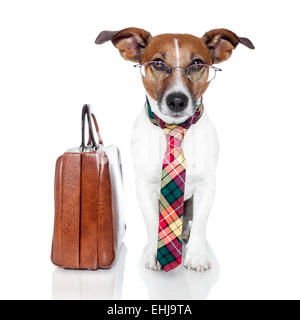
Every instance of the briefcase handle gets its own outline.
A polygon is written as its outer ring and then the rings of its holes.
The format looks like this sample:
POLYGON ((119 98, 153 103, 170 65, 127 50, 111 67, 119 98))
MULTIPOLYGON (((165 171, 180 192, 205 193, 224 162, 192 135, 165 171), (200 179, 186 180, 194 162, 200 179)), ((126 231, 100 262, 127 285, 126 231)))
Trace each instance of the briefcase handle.
POLYGON ((85 104, 83 107, 82 112, 82 126, 81 124, 82 130, 82 140, 80 148, 83 152, 86 148, 91 148, 98 149, 99 145, 103 145, 103 142, 101 138, 98 124, 95 115, 91 111, 91 109, 89 105, 85 104), (89 137, 88 144, 86 147, 85 142, 85 129, 86 117, 88 121, 88 127, 89 137), (93 119, 94 124, 98 138, 99 144, 96 143, 91 119, 93 119))

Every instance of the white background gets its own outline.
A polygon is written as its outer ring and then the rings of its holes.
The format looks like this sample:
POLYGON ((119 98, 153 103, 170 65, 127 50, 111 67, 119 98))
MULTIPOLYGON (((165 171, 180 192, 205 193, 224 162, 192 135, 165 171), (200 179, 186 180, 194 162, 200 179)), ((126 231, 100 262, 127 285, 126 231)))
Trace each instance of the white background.
POLYGON ((0 298, 50 299, 55 298, 112 298, 137 299, 160 298, 259 299, 300 298, 300 227, 299 69, 299 1, 174 1, 55 1, 26 1, 2 0, 0 6, 0 108, 1 112, 0 135, 0 195, 0 298), (172 276, 143 270, 138 264, 146 239, 144 223, 135 199, 134 178, 130 149, 130 131, 136 116, 144 104, 144 92, 139 75, 130 62, 124 61, 110 42, 98 47, 93 42, 101 30, 118 30, 130 26, 145 28, 153 35, 166 32, 189 33, 199 36, 214 28, 224 27, 253 40, 255 51, 239 45, 229 60, 220 65, 223 69, 204 96, 205 107, 218 132, 221 146, 217 176, 217 194, 209 220, 207 236, 216 257, 211 271, 202 275, 180 269, 172 276), (54 214, 53 191, 55 159, 67 149, 80 144, 80 120, 81 108, 84 103, 91 103, 98 119, 105 144, 115 144, 119 146, 123 160, 127 226, 126 247, 115 267, 111 271, 83 272, 70 272, 58 269, 49 262, 54 214))

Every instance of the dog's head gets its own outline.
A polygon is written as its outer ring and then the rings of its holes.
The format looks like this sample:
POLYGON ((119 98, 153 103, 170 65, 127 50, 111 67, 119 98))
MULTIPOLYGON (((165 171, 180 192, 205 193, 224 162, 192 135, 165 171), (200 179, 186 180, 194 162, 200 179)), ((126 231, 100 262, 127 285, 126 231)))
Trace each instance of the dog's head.
POLYGON ((240 37, 226 29, 215 29, 208 32, 201 38, 188 34, 162 34, 154 37, 148 32, 142 29, 134 28, 128 28, 118 31, 104 31, 99 34, 96 40, 96 44, 101 44, 110 40, 119 51, 122 57, 126 60, 138 63, 141 68, 143 82, 152 110, 162 119, 168 123, 181 123, 191 116, 195 108, 199 103, 202 96, 214 76, 215 68, 211 65, 226 61, 231 55, 233 50, 240 43, 254 50, 254 47, 249 39, 240 37))

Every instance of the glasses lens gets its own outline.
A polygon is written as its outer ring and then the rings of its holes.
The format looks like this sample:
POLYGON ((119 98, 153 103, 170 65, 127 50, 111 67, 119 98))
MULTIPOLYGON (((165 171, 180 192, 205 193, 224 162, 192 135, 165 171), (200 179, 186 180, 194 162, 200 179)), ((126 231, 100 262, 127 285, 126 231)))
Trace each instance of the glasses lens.
POLYGON ((199 64, 194 64, 196 65, 192 65, 188 68, 186 73, 189 79, 194 82, 200 82, 207 83, 211 81, 215 78, 216 73, 215 69, 207 65, 199 64))
POLYGON ((148 79, 151 80, 163 80, 168 77, 170 73, 170 69, 169 66, 164 63, 160 61, 151 61, 142 65, 141 69, 141 73, 143 77, 148 79))

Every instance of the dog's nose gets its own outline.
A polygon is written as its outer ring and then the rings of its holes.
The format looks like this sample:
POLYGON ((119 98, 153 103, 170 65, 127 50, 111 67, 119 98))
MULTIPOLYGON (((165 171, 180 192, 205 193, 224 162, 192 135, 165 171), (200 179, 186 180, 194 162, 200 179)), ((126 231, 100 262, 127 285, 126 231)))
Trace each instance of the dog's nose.
POLYGON ((180 92, 173 92, 175 93, 170 93, 166 98, 166 102, 168 106, 172 111, 179 112, 183 110, 187 107, 188 103, 188 98, 184 93, 180 92))

